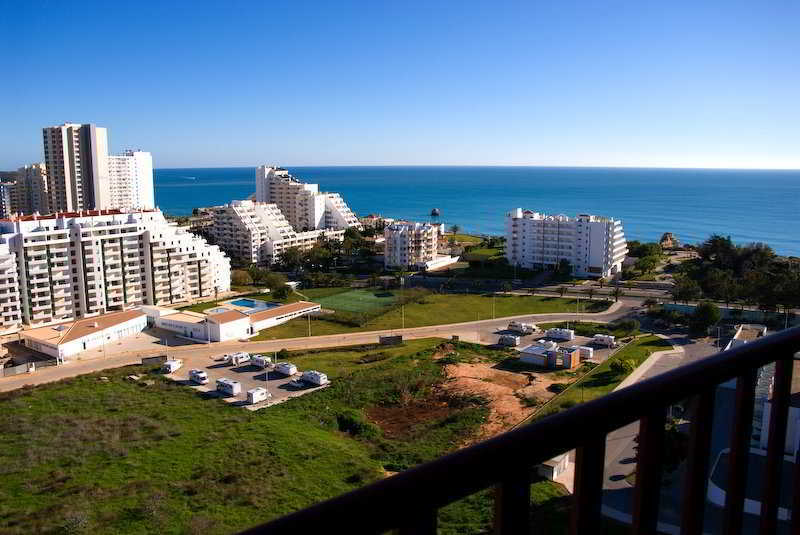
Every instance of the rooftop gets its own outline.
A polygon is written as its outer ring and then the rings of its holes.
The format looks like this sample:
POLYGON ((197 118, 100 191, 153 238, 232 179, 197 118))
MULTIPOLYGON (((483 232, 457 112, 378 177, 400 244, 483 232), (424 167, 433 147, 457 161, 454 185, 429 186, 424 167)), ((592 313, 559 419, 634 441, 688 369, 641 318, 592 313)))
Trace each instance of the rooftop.
POLYGON ((297 302, 268 309, 250 314, 251 321, 259 321, 276 317, 286 314, 294 313, 314 309, 320 307, 320 305, 316 303, 304 301, 299 301, 297 302))
POLYGON ((119 324, 144 315, 141 311, 136 310, 120 311, 89 318, 85 318, 74 322, 69 322, 43 327, 22 332, 21 336, 55 345, 66 343, 101 331, 119 324))

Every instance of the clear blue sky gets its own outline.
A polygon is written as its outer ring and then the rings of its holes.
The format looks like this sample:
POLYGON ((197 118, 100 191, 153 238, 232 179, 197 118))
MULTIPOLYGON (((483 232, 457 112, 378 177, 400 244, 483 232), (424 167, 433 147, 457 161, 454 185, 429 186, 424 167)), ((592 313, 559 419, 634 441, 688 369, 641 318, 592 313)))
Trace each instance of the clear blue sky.
POLYGON ((0 73, 0 170, 42 159, 41 127, 66 122, 92 122, 109 128, 113 152, 132 147, 152 151, 157 167, 254 165, 270 161, 286 165, 393 164, 483 164, 768 167, 800 168, 800 3, 788 1, 713 1, 391 2, 97 2, 0 0, 0 73))

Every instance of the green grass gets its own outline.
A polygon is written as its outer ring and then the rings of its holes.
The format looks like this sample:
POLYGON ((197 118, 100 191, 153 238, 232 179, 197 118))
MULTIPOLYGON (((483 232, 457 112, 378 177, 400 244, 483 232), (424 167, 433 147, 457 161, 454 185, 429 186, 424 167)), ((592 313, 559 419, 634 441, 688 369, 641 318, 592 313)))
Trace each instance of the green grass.
POLYGON ((607 324, 592 322, 555 322, 551 323, 546 323, 538 324, 540 328, 544 329, 555 328, 569 328, 574 330, 576 335, 580 336, 591 337, 595 334, 611 334, 617 338, 621 338, 639 334, 639 330, 632 332, 617 326, 613 323, 607 324))
POLYGON ((124 379, 130 373, 148 374, 153 369, 139 366, 110 370, 0 395, 0 533, 80 532, 91 533, 231 533, 347 491, 382 477, 384 469, 398 471, 443 455, 471 437, 488 415, 483 399, 472 397, 439 398, 436 387, 444 378, 442 367, 430 357, 439 340, 427 339, 392 347, 373 346, 292 353, 291 360, 301 368, 320 368, 334 380, 329 388, 253 413, 204 396, 155 374, 147 376, 154 384, 144 385, 124 379), (419 419, 395 436, 377 427, 368 416, 376 410, 400 412, 419 419), (431 416, 425 416, 428 407, 445 407, 431 416))
POLYGON ((450 237, 454 237, 457 242, 465 243, 478 244, 482 242, 483 238, 476 236, 465 234, 457 234, 453 235, 449 234, 444 237, 445 240, 449 240, 450 237))
POLYGON ((338 311, 342 310, 350 312, 369 312, 390 306, 396 302, 399 292, 386 290, 368 289, 360 289, 336 294, 321 298, 316 298, 316 302, 320 303, 323 308, 330 309, 338 311))
POLYGON ((464 255, 464 259, 470 261, 488 260, 489 259, 496 258, 504 256, 504 250, 501 248, 485 248, 475 247, 469 249, 464 255))
POLYGON ((570 388, 543 407, 543 410, 536 414, 534 418, 539 418, 560 412, 577 404, 603 396, 614 390, 627 375, 615 373, 610 366, 614 360, 633 360, 638 368, 653 352, 664 350, 671 347, 668 341, 653 335, 648 335, 638 338, 620 350, 588 374, 577 381, 570 388))
MULTIPOLYGON (((492 319, 492 297, 488 295, 444 294, 427 293, 423 295, 422 301, 405 305, 405 328, 492 319)), ((565 312, 573 312, 577 303, 574 299, 543 296, 503 296, 495 298, 495 317, 499 318, 516 315, 565 312)), ((352 326, 325 320, 323 315, 320 319, 312 319, 312 335, 326 335, 401 328, 401 311, 398 306, 371 319, 361 326, 352 326)), ((252 340, 265 340, 308 336, 308 320, 303 317, 263 331, 252 340)), ((597 312, 604 310, 609 306, 609 302, 593 301, 586 311, 597 312)))

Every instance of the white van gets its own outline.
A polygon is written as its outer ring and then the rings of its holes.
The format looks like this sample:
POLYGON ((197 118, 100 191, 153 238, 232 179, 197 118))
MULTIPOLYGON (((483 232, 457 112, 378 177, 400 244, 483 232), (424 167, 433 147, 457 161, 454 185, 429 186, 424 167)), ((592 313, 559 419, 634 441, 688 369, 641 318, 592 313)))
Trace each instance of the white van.
POLYGON ((169 374, 173 373, 182 367, 182 359, 170 359, 163 363, 161 368, 163 373, 169 374))
POLYGON ((304 371, 300 379, 305 382, 313 385, 320 386, 327 384, 329 381, 326 374, 315 370, 304 371))
POLYGON ((238 395, 241 391, 241 383, 237 381, 225 378, 217 379, 216 386, 217 391, 221 393, 226 395, 233 396, 238 395))
POLYGON ((516 321, 513 321, 508 324, 507 330, 518 333, 523 335, 530 334, 534 333, 537 329, 536 325, 527 323, 524 323, 516 321))
POLYGON ((239 366, 246 363, 250 363, 250 354, 245 352, 234 353, 226 356, 226 360, 233 366, 239 366))
POLYGON ((247 400, 249 404, 254 404, 259 403, 266 400, 272 396, 265 388, 261 387, 257 387, 247 391, 247 400))
POLYGON ((509 347, 514 347, 518 346, 520 342, 520 336, 505 334, 507 335, 501 335, 498 340, 498 345, 509 347))
POLYGON ((282 362, 277 364, 275 368, 276 371, 286 376, 293 376, 298 372, 297 368, 294 364, 286 362, 282 362))
POLYGON ((198 369, 192 369, 189 373, 189 380, 195 383, 203 385, 209 382, 208 376, 206 371, 198 369))
POLYGON ((251 364, 257 367, 262 369, 266 369, 272 362, 272 358, 264 355, 256 354, 251 357, 251 364))

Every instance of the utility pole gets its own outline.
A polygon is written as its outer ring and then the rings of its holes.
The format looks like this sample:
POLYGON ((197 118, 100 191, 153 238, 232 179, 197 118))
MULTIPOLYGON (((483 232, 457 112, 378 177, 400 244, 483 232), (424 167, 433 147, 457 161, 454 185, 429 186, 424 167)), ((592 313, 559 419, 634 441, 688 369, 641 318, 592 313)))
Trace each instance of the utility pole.
POLYGON ((495 319, 495 298, 496 294, 494 292, 492 295, 492 319, 495 319))
POLYGON ((400 281, 401 289, 401 329, 405 329, 404 322, 404 288, 405 278, 401 277, 400 281))
POLYGON ((311 337, 311 317, 310 312, 308 315, 307 313, 308 323, 308 337, 311 337))

